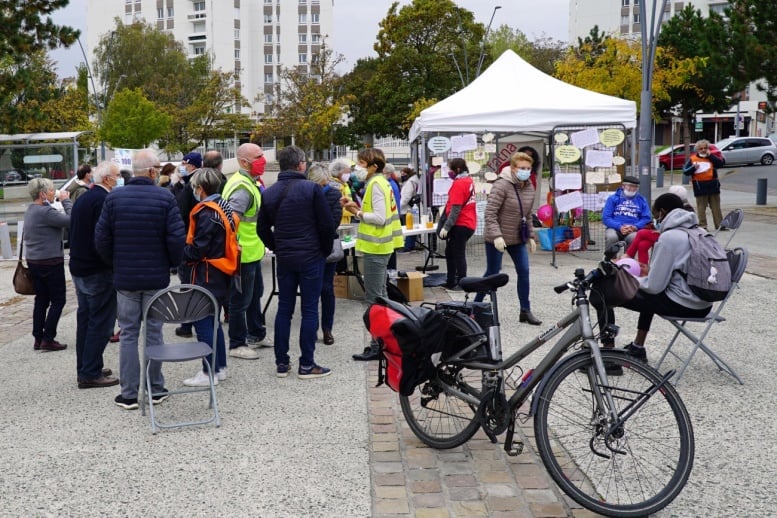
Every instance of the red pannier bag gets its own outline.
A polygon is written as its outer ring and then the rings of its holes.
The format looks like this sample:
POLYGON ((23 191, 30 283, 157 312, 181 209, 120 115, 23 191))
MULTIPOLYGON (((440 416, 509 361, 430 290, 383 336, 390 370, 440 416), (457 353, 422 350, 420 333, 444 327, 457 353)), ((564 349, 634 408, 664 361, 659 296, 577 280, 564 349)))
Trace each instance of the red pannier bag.
POLYGON ((442 315, 428 308, 408 306, 380 297, 365 312, 363 318, 366 327, 375 341, 379 344, 381 353, 377 387, 385 383, 393 390, 405 396, 411 395, 417 386, 431 378, 435 368, 432 358, 434 354, 442 351, 446 324, 442 315))

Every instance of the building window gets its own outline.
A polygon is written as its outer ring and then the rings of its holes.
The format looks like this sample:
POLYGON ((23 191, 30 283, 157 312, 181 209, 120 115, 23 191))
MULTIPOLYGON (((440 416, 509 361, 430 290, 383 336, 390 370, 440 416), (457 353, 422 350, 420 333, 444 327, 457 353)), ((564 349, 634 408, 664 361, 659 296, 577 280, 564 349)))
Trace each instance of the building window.
POLYGON ((633 4, 636 6, 638 6, 640 2, 640 0, 634 0, 633 4))
POLYGON ((321 41, 321 34, 319 33, 313 33, 312 36, 312 43, 315 44, 319 44, 321 41))
POLYGON ((299 34, 299 43, 303 44, 307 43, 307 34, 299 34))
POLYGON ((307 0, 299 0, 299 4, 302 5, 307 5, 307 0))
POLYGON ((273 81, 273 74, 271 73, 265 73, 264 76, 264 83, 272 83, 273 81))
POLYGON ((192 28, 192 32, 195 33, 204 33, 206 30, 206 25, 204 21, 201 21, 193 23, 192 28))
POLYGON ((267 43, 272 43, 273 39, 273 35, 271 33, 269 34, 264 34, 264 42, 267 43))
POLYGON ((272 63, 273 61, 273 55, 270 53, 264 55, 264 62, 267 63, 272 63))
POLYGON ((234 29, 234 38, 235 40, 239 40, 240 38, 240 30, 238 29, 234 29))
POLYGON ((624 15, 622 16, 621 17, 621 25, 628 25, 629 21, 629 17, 628 15, 624 15))
POLYGON ((630 0, 622 0, 622 6, 629 6, 630 4, 630 0))
POLYGON ((300 13, 299 16, 299 23, 307 23, 307 14, 305 13, 300 13))
POLYGON ((316 24, 320 23, 319 22, 319 13, 312 13, 311 16, 311 23, 316 24))
POLYGON ((302 64, 306 64, 307 62, 307 54, 300 54, 298 55, 299 63, 302 64))
POLYGON ((158 8, 157 11, 157 18, 159 19, 163 19, 164 11, 164 9, 162 8, 158 8))
POLYGON ((240 49, 234 49, 234 55, 235 59, 240 59, 240 49))
POLYGON ((205 46, 198 45, 193 47, 194 54, 195 56, 199 56, 204 55, 205 51, 205 46))
POLYGON ((167 18, 174 18, 174 8, 172 7, 168 7, 167 10, 167 18))
POLYGON ((264 23, 267 24, 271 24, 272 22, 272 15, 270 14, 265 14, 264 17, 264 23))
POLYGON ((636 13, 633 13, 633 23, 638 24, 640 23, 640 15, 638 12, 634 12, 636 13))
POLYGON ((267 94, 266 93, 265 98, 267 104, 272 104, 274 101, 274 96, 271 94, 267 94))
POLYGON ((203 0, 202 2, 194 2, 193 7, 194 5, 194 11, 196 12, 201 11, 205 11, 206 9, 206 4, 203 0))

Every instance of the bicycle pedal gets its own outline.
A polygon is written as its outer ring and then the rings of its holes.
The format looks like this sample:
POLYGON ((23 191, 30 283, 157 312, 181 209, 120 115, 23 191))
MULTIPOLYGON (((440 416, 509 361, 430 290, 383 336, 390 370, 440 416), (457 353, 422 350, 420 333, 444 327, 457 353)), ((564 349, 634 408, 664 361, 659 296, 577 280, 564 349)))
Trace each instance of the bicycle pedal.
POLYGON ((505 450, 508 456, 514 457, 519 455, 523 452, 524 448, 524 443, 519 440, 506 445, 505 450))

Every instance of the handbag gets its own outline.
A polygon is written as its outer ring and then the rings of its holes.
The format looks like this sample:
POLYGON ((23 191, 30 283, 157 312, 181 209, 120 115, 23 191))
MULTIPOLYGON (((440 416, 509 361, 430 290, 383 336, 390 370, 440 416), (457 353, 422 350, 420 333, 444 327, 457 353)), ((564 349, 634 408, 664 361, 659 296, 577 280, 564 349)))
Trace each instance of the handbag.
POLYGON ((612 264, 612 268, 600 269, 601 276, 594 284, 595 289, 600 292, 606 304, 610 307, 620 306, 634 299, 639 289, 640 284, 638 279, 621 266, 612 264))
POLYGON ((513 184, 514 189, 519 206, 521 217, 521 221, 519 225, 519 237, 522 243, 528 243, 530 237, 530 233, 527 220, 524 214, 521 197, 518 191, 517 185, 513 184))
POLYGON ((332 249, 331 253, 326 257, 326 263, 336 263, 340 261, 344 258, 344 251, 342 245, 341 239, 338 237, 333 240, 332 249))
POLYGON ((34 295, 35 293, 33 278, 29 268, 24 265, 22 261, 23 251, 23 235, 19 237, 22 239, 20 247, 20 253, 17 265, 13 277, 13 282, 15 293, 23 295, 34 295))

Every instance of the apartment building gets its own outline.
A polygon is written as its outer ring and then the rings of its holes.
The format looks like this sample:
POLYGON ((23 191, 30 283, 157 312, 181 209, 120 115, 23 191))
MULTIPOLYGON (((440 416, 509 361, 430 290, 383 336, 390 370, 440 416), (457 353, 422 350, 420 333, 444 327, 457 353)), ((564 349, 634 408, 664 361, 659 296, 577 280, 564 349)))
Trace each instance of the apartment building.
POLYGON ((87 0, 86 40, 88 54, 92 54, 103 34, 111 30, 117 17, 127 24, 140 19, 161 30, 171 32, 175 39, 182 42, 188 54, 192 57, 208 53, 212 55, 215 68, 236 73, 243 96, 252 104, 243 111, 259 118, 264 112, 264 102, 256 99, 258 94, 263 93, 268 103, 272 102, 273 84, 279 81, 281 67, 307 70, 327 35, 332 34, 334 0, 87 0))

